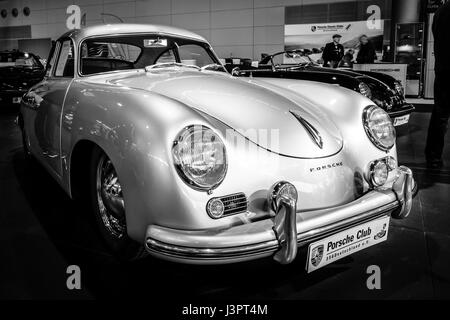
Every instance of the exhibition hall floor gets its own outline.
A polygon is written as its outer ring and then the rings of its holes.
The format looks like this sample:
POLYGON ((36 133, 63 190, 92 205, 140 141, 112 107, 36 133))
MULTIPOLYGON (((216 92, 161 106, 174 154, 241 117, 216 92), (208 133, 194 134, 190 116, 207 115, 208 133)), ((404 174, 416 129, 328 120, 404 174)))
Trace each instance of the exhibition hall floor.
POLYGON ((25 165, 20 132, 14 121, 16 111, 0 107, 0 299, 75 299, 115 297, 127 297, 174 299, 181 297, 188 299, 240 299, 417 299, 450 298, 450 133, 447 138, 446 165, 441 172, 426 170, 423 152, 431 106, 418 106, 419 111, 413 114, 409 125, 399 130, 398 144, 399 162, 412 168, 420 187, 419 195, 414 199, 413 210, 408 220, 392 221, 387 242, 360 252, 310 274, 305 273, 305 257, 303 252, 292 265, 282 266, 268 259, 248 263, 220 266, 188 266, 160 261, 150 257, 140 261, 124 264, 108 254, 98 236, 90 218, 80 206, 70 200, 46 172, 39 167, 25 165), (66 286, 67 275, 66 270, 69 265, 78 265, 81 269, 82 290, 68 290, 66 286), (378 265, 381 271, 381 290, 368 290, 366 284, 367 277, 366 268, 371 265, 378 265))

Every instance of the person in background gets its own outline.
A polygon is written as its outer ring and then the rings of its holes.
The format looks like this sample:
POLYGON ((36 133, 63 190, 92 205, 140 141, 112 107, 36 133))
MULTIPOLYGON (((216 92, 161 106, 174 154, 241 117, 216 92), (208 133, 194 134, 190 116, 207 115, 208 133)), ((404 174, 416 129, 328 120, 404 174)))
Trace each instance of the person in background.
POLYGON ((372 43, 366 35, 362 35, 359 40, 360 44, 359 45, 359 50, 356 61, 359 64, 369 64, 373 63, 376 59, 376 52, 374 47, 372 43))
POLYGON ((434 45, 435 63, 435 77, 434 90, 435 102, 429 125, 428 134, 425 151, 426 158, 428 167, 434 169, 440 169, 444 166, 442 157, 444 148, 445 136, 448 130, 448 124, 450 116, 450 81, 448 77, 450 73, 450 60, 448 54, 450 51, 450 2, 447 2, 436 12, 432 26, 432 30, 435 41, 434 45))
POLYGON ((329 43, 327 43, 323 51, 322 58, 324 62, 323 66, 326 67, 337 68, 339 63, 342 59, 344 55, 344 48, 342 44, 340 44, 340 41, 342 36, 338 34, 334 34, 336 35, 333 35, 333 42, 329 43))
POLYGON ((354 51, 353 49, 349 49, 345 54, 341 61, 340 60, 339 67, 342 68, 352 68, 353 66, 354 55, 354 51))

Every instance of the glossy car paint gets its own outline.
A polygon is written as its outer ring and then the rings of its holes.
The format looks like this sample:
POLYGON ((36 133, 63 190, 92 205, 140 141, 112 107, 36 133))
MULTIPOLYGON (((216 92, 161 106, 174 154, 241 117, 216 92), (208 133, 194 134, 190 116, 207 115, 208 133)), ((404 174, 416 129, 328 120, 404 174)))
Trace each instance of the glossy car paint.
MULTIPOLYGON (((257 67, 253 67, 248 64, 248 59, 244 59, 247 63, 246 65, 234 65, 232 62, 239 59, 227 58, 226 68, 230 72, 236 66, 241 69, 240 76, 255 77, 292 79, 316 81, 325 83, 334 84, 359 92, 359 85, 363 83, 367 84, 371 90, 372 94, 372 100, 380 107, 389 113, 392 118, 409 114, 414 111, 414 107, 407 103, 403 95, 398 94, 395 90, 395 79, 389 75, 373 72, 356 71, 348 69, 334 69, 312 64, 308 65, 283 64, 277 65, 273 68, 268 64, 261 64, 257 67)), ((278 56, 284 53, 278 53, 273 56, 278 56)))
MULTIPOLYGON (((268 189, 277 181, 286 180, 295 185, 299 193, 298 214, 300 220, 315 212, 319 218, 325 209, 348 204, 370 190, 366 175, 371 161, 388 156, 396 157, 396 147, 386 153, 377 149, 368 138, 362 124, 362 110, 373 102, 352 91, 331 85, 297 80, 236 78, 224 73, 176 67, 147 72, 143 70, 120 71, 83 77, 77 74, 74 79, 60 79, 48 78, 33 88, 28 95, 35 95, 35 104, 23 103, 21 109, 30 146, 32 153, 52 174, 68 194, 72 195, 72 160, 79 145, 88 140, 103 149, 115 166, 124 191, 129 236, 143 244, 148 226, 155 225, 184 230, 223 230, 235 225, 245 225, 269 216, 266 202, 268 189), (182 181, 175 170, 171 151, 174 139, 184 127, 195 124, 208 126, 218 133, 227 146, 228 172, 223 182, 211 194, 194 190, 182 181), (244 213, 218 219, 211 219, 204 208, 211 197, 231 194, 244 191, 249 201, 249 210, 244 213), (279 129, 280 144, 272 151, 272 146, 250 143, 251 151, 246 153, 227 138, 227 130, 242 132, 238 136, 251 129, 279 129), (290 111, 298 112, 317 127, 324 140, 324 150, 315 146, 290 111)), ((201 41, 205 40, 190 33, 169 28, 149 26, 119 25, 111 28, 104 26, 69 32, 76 48, 85 37, 112 33, 155 32, 186 36, 201 41)))

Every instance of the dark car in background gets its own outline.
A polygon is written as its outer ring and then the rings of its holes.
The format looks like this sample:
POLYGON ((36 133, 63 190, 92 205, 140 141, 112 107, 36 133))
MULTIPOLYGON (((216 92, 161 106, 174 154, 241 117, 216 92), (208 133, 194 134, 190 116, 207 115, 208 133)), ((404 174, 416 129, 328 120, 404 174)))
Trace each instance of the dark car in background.
POLYGON ((347 69, 335 69, 323 67, 311 59, 308 54, 299 49, 292 51, 285 51, 266 56, 256 64, 249 59, 233 58, 229 58, 225 59, 225 68, 235 76, 297 79, 321 82, 338 85, 358 92, 372 100, 378 106, 384 109, 390 116, 395 126, 399 126, 408 123, 410 115, 414 110, 414 106, 406 102, 403 88, 400 82, 388 75, 372 72, 355 71, 347 69), (282 64, 277 62, 283 60, 282 64))
POLYGON ((23 95, 27 92, 30 87, 42 80, 45 74, 45 68, 42 64, 37 56, 31 53, 24 52, 13 50, 15 51, 0 51, 0 106, 13 105, 19 106, 23 95))

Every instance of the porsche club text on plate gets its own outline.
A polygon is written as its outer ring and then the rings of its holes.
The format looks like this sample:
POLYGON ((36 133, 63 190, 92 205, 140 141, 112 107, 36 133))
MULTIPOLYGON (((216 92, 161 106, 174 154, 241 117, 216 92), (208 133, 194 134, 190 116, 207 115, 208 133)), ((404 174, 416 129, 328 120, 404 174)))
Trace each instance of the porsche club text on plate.
POLYGON ((354 253, 360 251, 387 240, 390 217, 386 216, 338 233, 316 242, 309 245, 306 269, 309 273, 325 266, 331 263, 354 253))

